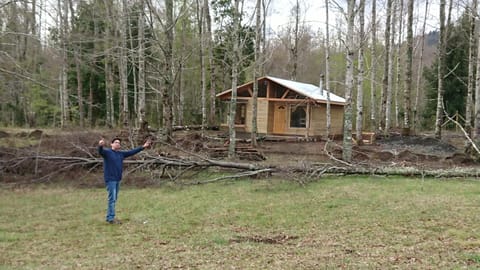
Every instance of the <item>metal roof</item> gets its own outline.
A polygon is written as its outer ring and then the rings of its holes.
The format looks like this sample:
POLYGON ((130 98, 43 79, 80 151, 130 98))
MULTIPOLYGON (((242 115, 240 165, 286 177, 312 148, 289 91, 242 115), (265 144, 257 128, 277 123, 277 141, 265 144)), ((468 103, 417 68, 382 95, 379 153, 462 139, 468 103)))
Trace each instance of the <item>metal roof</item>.
MULTIPOLYGON (((327 91, 325 88, 322 92, 319 87, 312 84, 296 82, 296 81, 287 80, 269 76, 264 77, 288 88, 297 92, 307 97, 311 98, 315 100, 327 101, 327 91)), ((344 103, 347 101, 341 97, 330 92, 329 94, 331 103, 332 102, 344 103)))

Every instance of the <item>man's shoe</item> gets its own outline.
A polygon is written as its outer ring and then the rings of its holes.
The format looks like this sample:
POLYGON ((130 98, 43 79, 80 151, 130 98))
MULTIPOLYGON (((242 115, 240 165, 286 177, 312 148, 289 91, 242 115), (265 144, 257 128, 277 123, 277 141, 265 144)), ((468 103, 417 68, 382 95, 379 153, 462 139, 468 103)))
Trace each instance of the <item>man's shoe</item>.
POLYGON ((112 224, 122 224, 122 222, 120 220, 116 219, 108 221, 107 222, 107 223, 112 224))

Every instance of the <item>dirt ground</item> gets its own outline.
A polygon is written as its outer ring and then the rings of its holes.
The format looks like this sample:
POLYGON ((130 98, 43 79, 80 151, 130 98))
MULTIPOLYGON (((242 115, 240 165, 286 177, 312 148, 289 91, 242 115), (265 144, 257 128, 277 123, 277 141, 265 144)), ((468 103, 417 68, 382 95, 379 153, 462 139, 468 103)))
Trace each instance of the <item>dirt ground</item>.
MULTIPOLYGON (((0 133, 0 181, 23 181, 28 178, 48 179, 58 171, 64 171, 63 177, 75 177, 86 172, 101 173, 101 167, 98 163, 91 165, 89 161, 98 157, 97 148, 99 139, 103 137, 108 140, 118 136, 122 138, 124 150, 139 145, 145 137, 151 136, 156 140, 153 149, 148 149, 148 155, 168 157, 174 159, 187 159, 202 157, 212 159, 225 159, 227 154, 226 135, 225 131, 208 131, 203 137, 199 131, 177 131, 174 135, 174 144, 166 145, 159 140, 154 133, 140 135, 126 130, 15 130, 2 129, 0 133), (50 157, 42 161, 37 156, 50 157), (55 157, 63 158, 57 161, 55 157)), ((454 132, 445 132, 441 141, 428 134, 413 136, 402 136, 395 134, 385 137, 378 137, 370 144, 354 145, 352 163, 379 167, 392 166, 406 166, 428 168, 446 168, 479 166, 470 157, 464 154, 464 139, 462 135, 454 132)), ((326 140, 308 140, 304 138, 280 137, 260 139, 258 148, 252 148, 248 141, 248 134, 238 134, 237 149, 239 162, 251 163, 266 166, 309 166, 309 164, 328 163, 342 158, 342 141, 338 140, 326 144, 326 140)))
MULTIPOLYGON (((462 134, 453 132, 444 132, 442 140, 435 139, 432 134, 424 134, 413 136, 404 136, 394 133, 387 137, 376 136, 373 142, 360 145, 353 145, 353 163, 362 164, 368 163, 386 166, 392 165, 413 166, 420 166, 424 168, 443 168, 453 166, 475 166, 476 164, 464 151, 465 140, 462 134)), ((342 140, 336 140, 328 143, 324 140, 308 140, 303 138, 283 137, 275 137, 274 139, 264 138, 259 141, 257 152, 265 158, 260 160, 256 155, 249 159, 250 155, 240 156, 240 159, 267 165, 276 165, 280 164, 291 165, 312 162, 332 162, 332 157, 342 159, 342 140)), ((207 152, 213 148, 228 148, 222 144, 226 141, 217 138, 225 138, 225 133, 218 132, 209 134, 210 140, 203 138, 197 133, 183 132, 177 134, 177 144, 182 147, 197 152, 207 152)), ((238 134, 237 147, 246 149, 250 147, 248 134, 238 134)))

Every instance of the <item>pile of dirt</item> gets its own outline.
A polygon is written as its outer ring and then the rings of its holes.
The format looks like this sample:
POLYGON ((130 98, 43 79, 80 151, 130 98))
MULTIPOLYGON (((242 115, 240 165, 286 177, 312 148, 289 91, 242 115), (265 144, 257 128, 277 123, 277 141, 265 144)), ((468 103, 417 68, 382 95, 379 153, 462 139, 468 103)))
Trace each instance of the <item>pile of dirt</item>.
POLYGON ((451 156, 459 151, 456 147, 446 142, 432 137, 420 136, 391 136, 384 138, 382 138, 376 141, 377 144, 384 149, 397 150, 407 150, 413 153, 438 156, 445 157, 451 156))

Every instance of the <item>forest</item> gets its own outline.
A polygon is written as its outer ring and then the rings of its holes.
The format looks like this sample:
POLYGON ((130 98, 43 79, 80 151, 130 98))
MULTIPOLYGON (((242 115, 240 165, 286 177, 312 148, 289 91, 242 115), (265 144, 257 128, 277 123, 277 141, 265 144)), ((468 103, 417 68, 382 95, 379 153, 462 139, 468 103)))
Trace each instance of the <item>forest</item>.
POLYGON ((205 129, 218 125, 228 115, 229 130, 233 129, 236 99, 234 93, 229 103, 219 103, 215 95, 227 89, 236 90, 237 86, 266 75, 319 85, 320 80, 324 88, 347 99, 344 114, 344 160, 350 160, 352 135, 361 136, 363 130, 387 134, 394 129, 410 136, 421 130, 434 131, 435 137, 441 138, 443 129, 459 124, 472 144, 480 138, 480 78, 478 0, 464 1, 362 0, 322 1, 314 24, 307 12, 316 1, 300 0, 285 1, 259 0, 136 0, 111 0, 25 1, 5 0, 0 3, 0 126, 7 127, 95 128, 100 127, 116 128, 150 126, 161 129, 168 141, 175 126, 198 125, 205 129), (281 9, 285 15, 281 25, 272 21, 272 15, 281 9))

